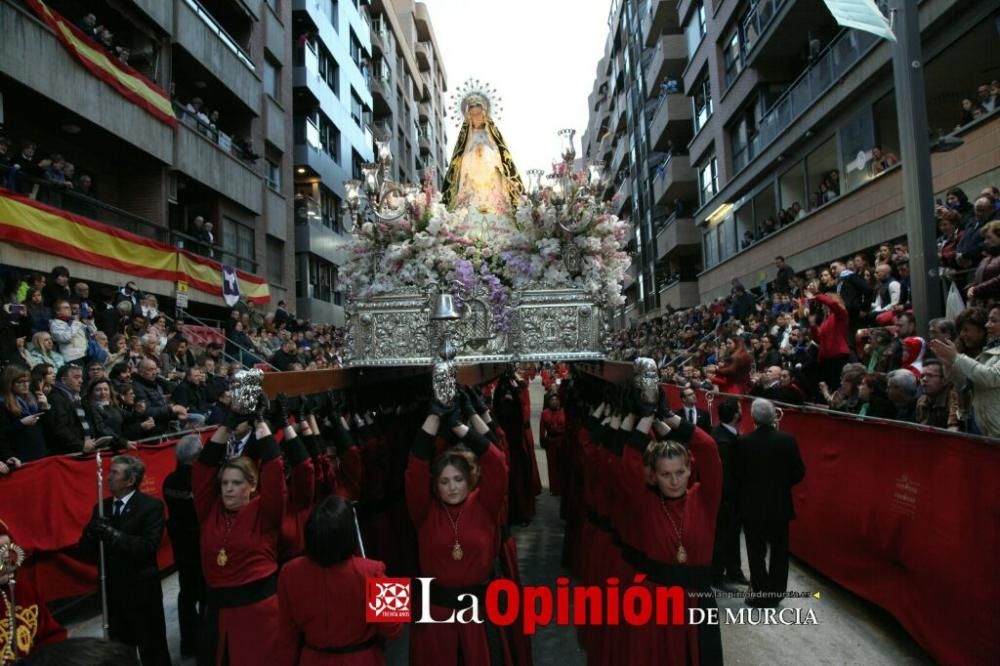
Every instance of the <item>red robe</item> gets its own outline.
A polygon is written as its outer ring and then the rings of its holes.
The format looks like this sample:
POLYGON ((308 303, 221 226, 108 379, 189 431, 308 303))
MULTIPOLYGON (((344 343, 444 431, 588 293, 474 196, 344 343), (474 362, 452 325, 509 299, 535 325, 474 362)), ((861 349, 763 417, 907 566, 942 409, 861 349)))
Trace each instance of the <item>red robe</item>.
POLYGON ((307 459, 292 468, 288 482, 288 497, 279 540, 279 562, 286 562, 304 553, 304 529, 305 523, 316 501, 317 475, 312 459, 307 459))
POLYGON ((719 393, 728 394, 744 395, 749 392, 750 374, 753 359, 745 347, 742 339, 737 339, 736 347, 728 363, 719 367, 715 376, 710 380, 715 384, 719 385, 719 393))
POLYGON ((359 645, 373 638, 392 639, 401 635, 402 625, 398 623, 367 623, 366 618, 366 579, 386 576, 384 563, 353 556, 342 562, 324 568, 306 557, 295 558, 281 569, 278 585, 280 622, 278 642, 283 652, 273 663, 279 666, 378 666, 385 664, 384 647, 380 645, 354 652, 338 654, 326 653, 312 649, 359 645))
POLYGON ((564 487, 565 470, 564 451, 564 440, 566 421, 565 411, 561 409, 555 410, 546 408, 540 416, 539 431, 541 446, 545 451, 547 463, 549 484, 551 494, 558 496, 562 494, 564 487))
MULTIPOLYGON (((211 589, 239 586, 266 578, 277 571, 277 546, 286 504, 286 486, 280 457, 260 463, 258 493, 245 508, 236 514, 228 531, 225 520, 228 514, 221 501, 217 466, 196 461, 193 466, 192 479, 196 512, 199 520, 202 567, 206 583, 211 589), (220 566, 217 557, 223 547, 228 557, 225 566, 220 566)), ((218 641, 215 663, 222 664, 223 654, 228 653, 229 664, 251 665, 271 663, 272 656, 278 653, 278 597, 273 596, 249 605, 218 609, 218 641)), ((210 442, 207 446, 223 446, 210 442)))
MULTIPOLYGON (((411 454, 406 472, 406 495, 409 511, 417 530, 421 575, 434 578, 437 584, 449 587, 459 587, 485 584, 490 578, 498 552, 501 520, 507 489, 507 470, 502 453, 491 444, 480 458, 480 481, 461 506, 461 514, 457 516, 459 541, 464 552, 463 559, 455 561, 451 556, 456 537, 444 504, 431 495, 430 463, 411 454)), ((471 666, 488 665, 490 661, 485 626, 475 623, 415 624, 411 626, 410 649, 410 663, 414 666, 456 666, 461 663, 471 666)), ((454 610, 431 604, 431 614, 436 619, 446 619, 454 610)), ((458 507, 449 507, 455 520, 458 507)))
MULTIPOLYGON (((715 524, 722 493, 722 466, 715 440, 698 428, 694 428, 689 444, 692 455, 692 467, 697 466, 698 481, 690 485, 686 495, 676 499, 661 499, 661 495, 647 486, 647 471, 640 452, 631 446, 624 448, 620 471, 620 488, 622 501, 626 503, 635 525, 642 525, 642 531, 628 532, 628 537, 639 540, 638 548, 647 557, 660 563, 677 564, 677 548, 682 543, 687 553, 687 567, 711 567, 715 533, 715 524), (682 539, 678 540, 675 523, 681 531, 682 539)), ((637 666, 665 664, 699 664, 699 626, 693 625, 659 626, 651 623, 629 630, 629 663, 637 666)), ((687 608, 700 606, 697 598, 689 594, 687 598, 687 608)), ((656 583, 647 581, 654 595, 656 583)))

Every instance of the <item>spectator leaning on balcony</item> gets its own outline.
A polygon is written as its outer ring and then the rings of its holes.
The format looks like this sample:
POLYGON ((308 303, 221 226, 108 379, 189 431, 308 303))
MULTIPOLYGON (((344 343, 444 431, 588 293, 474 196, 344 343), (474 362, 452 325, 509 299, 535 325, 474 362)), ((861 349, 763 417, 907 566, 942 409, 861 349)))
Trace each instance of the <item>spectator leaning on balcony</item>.
POLYGON ((1000 96, 995 88, 991 84, 982 83, 977 88, 977 94, 978 102, 982 107, 986 113, 991 113, 1000 107, 1000 96))
POLYGON ((974 358, 964 354, 959 353, 955 345, 939 340, 932 341, 931 347, 957 386, 968 381, 972 388, 971 408, 972 412, 968 430, 974 434, 981 434, 991 437, 1000 437, 1000 305, 990 310, 987 325, 990 341, 980 354, 974 358))
POLYGON ((80 393, 83 382, 83 369, 75 365, 65 365, 57 372, 56 383, 48 397, 51 407, 43 422, 48 448, 53 454, 61 454, 81 452, 90 453, 97 447, 80 393))
POLYGON ((76 363, 82 365, 85 361, 88 349, 89 335, 96 331, 91 324, 87 324, 74 317, 72 313, 72 307, 69 301, 61 299, 55 302, 54 311, 54 317, 50 323, 50 333, 52 337, 59 346, 60 352, 67 363, 76 363))
POLYGON ((872 174, 876 176, 899 163, 899 158, 894 154, 890 152, 883 152, 880 146, 874 146, 871 151, 872 157, 871 164, 872 174))
POLYGON ((967 291, 967 295, 971 304, 978 305, 986 305, 993 300, 1000 298, 1000 220, 993 220, 984 225, 980 231, 983 240, 985 255, 978 266, 973 279, 967 291))
POLYGON ((891 264, 884 263, 875 268, 878 281, 875 300, 872 306, 872 311, 880 325, 888 325, 894 321, 896 308, 901 304, 901 284, 893 278, 891 264))

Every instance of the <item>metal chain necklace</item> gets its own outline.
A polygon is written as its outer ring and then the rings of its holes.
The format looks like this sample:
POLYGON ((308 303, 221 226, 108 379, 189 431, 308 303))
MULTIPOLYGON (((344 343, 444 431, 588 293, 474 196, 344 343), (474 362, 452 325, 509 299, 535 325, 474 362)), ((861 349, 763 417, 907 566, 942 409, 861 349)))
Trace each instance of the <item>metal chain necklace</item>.
POLYGON ((458 514, 453 519, 450 511, 446 505, 442 503, 443 507, 451 525, 454 533, 454 543, 451 550, 451 556, 453 560, 458 561, 463 559, 464 555, 464 551, 459 540, 458 530, 459 522, 464 506, 459 508, 458 514))
POLYGON ((235 518, 229 517, 228 513, 224 509, 223 518, 225 525, 225 529, 222 546, 219 551, 216 558, 216 562, 219 567, 226 567, 229 558, 226 549, 235 518))
POLYGON ((676 559, 678 563, 684 564, 687 560, 687 552, 683 545, 683 518, 681 528, 678 527, 666 504, 666 500, 660 496, 660 503, 662 508, 673 528, 678 541, 678 547, 676 553, 676 559))

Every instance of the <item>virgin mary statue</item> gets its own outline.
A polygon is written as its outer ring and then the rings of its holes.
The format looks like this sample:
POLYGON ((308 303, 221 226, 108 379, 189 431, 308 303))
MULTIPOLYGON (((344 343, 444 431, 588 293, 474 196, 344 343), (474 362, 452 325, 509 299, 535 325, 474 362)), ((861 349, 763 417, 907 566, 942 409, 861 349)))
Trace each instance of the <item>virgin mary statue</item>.
POLYGON ((466 83, 467 92, 461 99, 459 108, 463 121, 445 178, 443 201, 452 209, 465 208, 476 217, 485 216, 511 217, 516 202, 524 188, 502 135, 491 117, 492 104, 489 92, 466 83))

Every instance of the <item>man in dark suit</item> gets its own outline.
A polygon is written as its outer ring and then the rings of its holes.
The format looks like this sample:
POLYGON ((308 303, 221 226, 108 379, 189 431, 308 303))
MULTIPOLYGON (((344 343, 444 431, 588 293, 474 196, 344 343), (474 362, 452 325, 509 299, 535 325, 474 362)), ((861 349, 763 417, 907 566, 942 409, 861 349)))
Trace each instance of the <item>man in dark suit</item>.
POLYGON ((713 567, 717 581, 726 580, 745 585, 749 583, 742 571, 740 544, 741 525, 738 510, 738 488, 736 482, 736 475, 738 428, 742 415, 738 399, 730 397, 720 403, 718 411, 720 422, 711 433, 717 444, 723 468, 723 483, 722 498, 717 519, 715 544, 713 556, 713 567))
POLYGON ((711 418, 707 411, 697 408, 696 404, 697 400, 696 392, 693 387, 687 386, 681 390, 681 397, 682 405, 680 410, 678 410, 678 414, 684 420, 700 428, 707 433, 711 433, 712 429, 711 418))
POLYGON ((754 432, 739 438, 737 446, 737 481, 739 488, 739 512, 746 540, 752 592, 757 594, 747 598, 746 604, 754 606, 778 606, 787 588, 789 521, 795 517, 791 488, 803 479, 805 470, 795 438, 790 434, 776 431, 776 409, 771 401, 759 398, 752 403, 751 415, 757 428, 754 432), (770 555, 769 564, 765 562, 769 549, 770 555))
POLYGON ((144 462, 134 456, 122 455, 113 459, 107 481, 112 497, 103 500, 104 518, 98 517, 98 507, 94 508, 91 520, 85 528, 80 543, 85 552, 93 555, 99 542, 104 542, 107 577, 108 603, 111 639, 137 647, 143 666, 170 665, 171 660, 167 644, 161 585, 156 558, 164 528, 163 503, 139 491, 145 472, 144 462))
POLYGON ((833 261, 830 266, 831 273, 837 281, 836 290, 843 300, 849 316, 849 328, 847 340, 849 348, 854 348, 854 342, 857 331, 862 327, 862 313, 868 310, 872 295, 872 288, 861 275, 847 268, 846 264, 841 261, 833 261))
POLYGON ((177 603, 182 656, 195 655, 197 651, 199 630, 199 609, 205 606, 205 585, 199 555, 199 526, 195 512, 192 487, 192 465, 202 448, 200 435, 192 434, 184 437, 176 445, 177 467, 163 481, 163 494, 169 513, 167 528, 178 572, 179 589, 177 603))

